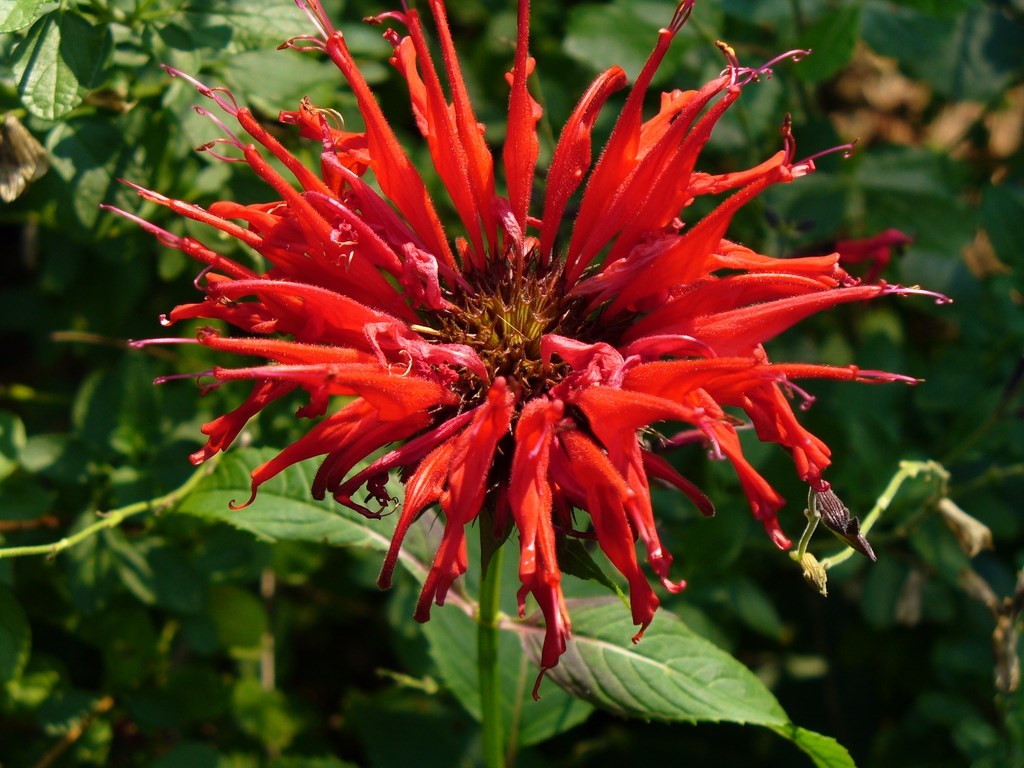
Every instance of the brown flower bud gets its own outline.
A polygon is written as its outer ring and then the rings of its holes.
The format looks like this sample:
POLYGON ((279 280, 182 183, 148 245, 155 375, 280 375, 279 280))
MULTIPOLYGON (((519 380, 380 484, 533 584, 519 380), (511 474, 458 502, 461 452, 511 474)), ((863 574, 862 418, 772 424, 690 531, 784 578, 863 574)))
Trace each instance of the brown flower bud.
POLYGON ((826 491, 813 493, 813 502, 823 524, 835 535, 856 551, 864 555, 873 561, 878 560, 867 540, 860 532, 860 523, 858 517, 852 517, 849 510, 830 488, 826 491))

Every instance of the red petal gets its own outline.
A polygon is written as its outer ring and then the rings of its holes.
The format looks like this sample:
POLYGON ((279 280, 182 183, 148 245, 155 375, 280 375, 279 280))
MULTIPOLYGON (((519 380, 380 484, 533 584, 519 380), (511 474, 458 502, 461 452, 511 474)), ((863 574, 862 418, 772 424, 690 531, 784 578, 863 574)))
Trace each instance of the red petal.
POLYGON ((517 18, 517 40, 514 64, 511 74, 511 89, 506 139, 503 155, 511 208, 520 230, 526 233, 527 217, 539 147, 535 125, 541 117, 541 107, 531 96, 527 88, 527 80, 535 64, 528 54, 529 30, 529 0, 519 0, 517 18))
POLYGON ((633 623, 644 628, 650 623, 659 604, 659 600, 639 567, 634 546, 634 535, 626 515, 624 504, 629 496, 629 488, 609 460, 597 446, 578 431, 569 430, 559 433, 558 438, 563 450, 554 452, 552 458, 552 475, 561 486, 576 495, 579 506, 586 509, 590 515, 600 548, 628 582, 633 623))
POLYGON ((490 388, 486 403, 478 409, 471 424, 454 440, 454 448, 449 467, 447 485, 440 498, 445 515, 445 530, 431 568, 425 580, 414 616, 419 622, 429 619, 430 602, 434 601, 441 605, 453 581, 464 573, 467 567, 465 528, 479 513, 485 497, 488 475, 498 442, 507 434, 514 409, 514 398, 503 378, 497 378, 490 388))
POLYGON ((597 78, 586 91, 564 127, 554 152, 548 173, 540 242, 540 252, 543 259, 552 259, 553 244, 568 201, 580 184, 591 161, 591 134, 599 112, 611 94, 620 89, 626 84, 626 75, 620 67, 612 67, 597 78))
POLYGON ((359 104, 359 110, 365 122, 373 170, 378 183, 386 196, 393 201, 440 262, 453 269, 456 265, 439 219, 420 176, 406 154, 387 121, 347 47, 341 33, 334 33, 327 38, 326 51, 346 78, 359 104))

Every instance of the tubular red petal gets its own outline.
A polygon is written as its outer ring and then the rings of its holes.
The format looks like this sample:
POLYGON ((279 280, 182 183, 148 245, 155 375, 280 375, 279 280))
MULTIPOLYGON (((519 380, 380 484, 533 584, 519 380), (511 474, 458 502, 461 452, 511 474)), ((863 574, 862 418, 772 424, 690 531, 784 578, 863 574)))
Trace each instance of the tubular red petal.
POLYGON ((483 136, 483 131, 474 114, 460 69, 445 10, 443 0, 427 0, 435 20, 442 54, 450 88, 456 128, 467 158, 470 179, 477 202, 477 206, 489 247, 492 253, 496 251, 496 225, 492 203, 495 197, 495 184, 492 156, 483 136))
POLYGON ((450 461, 447 484, 440 499, 445 515, 445 531, 420 595, 415 614, 418 621, 425 621, 429 616, 430 602, 442 605, 452 582, 464 573, 467 567, 466 554, 465 527, 479 514, 485 496, 487 481, 497 444, 508 432, 513 413, 515 399, 503 378, 497 378, 489 389, 486 403, 479 408, 472 422, 454 441, 454 449, 450 461))
POLYGON ((871 299, 883 294, 882 286, 853 286, 799 296, 794 296, 687 320, 669 329, 664 327, 663 332, 683 333, 700 339, 711 346, 721 356, 749 354, 750 350, 781 333, 807 317, 840 304, 871 299))
POLYGON ((642 453, 644 467, 648 475, 674 486, 687 495, 695 505, 703 516, 710 517, 715 515, 714 505, 708 497, 695 485, 676 471, 665 459, 644 449, 642 453))
POLYGON ((668 28, 660 30, 656 45, 636 80, 586 188, 566 255, 567 275, 570 284, 574 284, 594 254, 581 255, 584 243, 605 209, 608 200, 637 162, 641 135, 643 102, 652 79, 669 48, 680 26, 673 24, 668 28))
POLYGON ((636 304, 639 299, 665 290, 668 286, 685 285, 705 272, 706 261, 719 245, 735 213, 768 186, 784 177, 781 164, 775 173, 767 174, 723 202, 677 241, 673 247, 661 251, 649 262, 636 261, 631 272, 623 273, 623 279, 612 289, 605 289, 603 296, 614 297, 605 311, 605 316, 610 317, 636 304))
POLYGON ((539 147, 535 126, 541 115, 540 105, 531 97, 527 88, 527 80, 533 68, 533 61, 528 55, 529 32, 529 0, 518 0, 517 39, 514 63, 511 75, 511 89, 506 141, 503 153, 511 209, 521 232, 526 232, 527 217, 539 147))
POLYGON ((230 446, 250 419, 270 403, 285 395, 296 388, 296 384, 289 382, 277 382, 265 380, 256 383, 252 391, 243 403, 231 411, 203 425, 201 432, 210 438, 201 450, 190 455, 190 461, 197 465, 230 446))
POLYGON ((552 469, 553 478, 564 487, 571 487, 583 496, 581 505, 589 512, 600 547, 619 572, 627 579, 633 622, 641 627, 641 632, 649 625, 660 602, 639 567, 633 542, 634 538, 625 510, 624 505, 629 496, 629 489, 624 480, 597 446, 578 431, 568 430, 559 434, 558 439, 563 450, 553 452, 552 469))
POLYGON ((394 568, 397 563, 402 544, 410 526, 426 506, 436 501, 440 496, 446 479, 453 450, 455 446, 454 441, 450 440, 439 445, 426 456, 406 483, 405 501, 377 582, 380 589, 387 589, 391 587, 394 568))
POLYGON ((453 269, 457 268, 441 224, 421 178, 398 141, 350 53, 342 35, 334 32, 327 40, 326 51, 345 77, 358 101, 360 111, 366 124, 366 130, 373 170, 381 189, 395 204, 440 262, 453 269))
POLYGON ((417 60, 424 77, 423 120, 421 126, 435 167, 447 190, 473 244, 472 254, 474 268, 482 268, 486 251, 482 239, 482 227, 480 199, 474 194, 469 158, 443 92, 440 80, 432 63, 418 14, 414 9, 406 15, 411 42, 415 50, 415 57, 403 70, 414 67, 417 60))
MULTIPOLYGON (((634 323, 626 333, 628 340, 637 343, 647 336, 660 335, 666 329, 676 329, 698 317, 709 317, 742 307, 756 305, 785 298, 822 292, 837 287, 835 283, 828 285, 821 280, 801 275, 763 272, 759 273, 734 274, 721 278, 710 278, 692 284, 634 323)), ((707 346, 705 354, 714 349, 707 346)))
POLYGON ((586 91, 564 127, 554 152, 548 174, 540 241, 541 258, 549 261, 553 256, 553 246, 567 202, 580 185, 591 161, 591 133, 600 111, 609 97, 626 85, 626 73, 619 67, 612 67, 597 78, 586 91))

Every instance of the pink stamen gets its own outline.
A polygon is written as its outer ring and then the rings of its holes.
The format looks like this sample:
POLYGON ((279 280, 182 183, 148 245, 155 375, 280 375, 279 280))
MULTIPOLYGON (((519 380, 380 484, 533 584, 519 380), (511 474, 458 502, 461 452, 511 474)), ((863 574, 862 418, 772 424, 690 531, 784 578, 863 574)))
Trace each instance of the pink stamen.
POLYGON ((696 0, 684 0, 678 4, 673 17, 668 27, 670 33, 675 34, 679 31, 688 19, 694 7, 696 0))
POLYGON ((235 98, 229 90, 223 87, 210 87, 182 71, 167 65, 160 65, 171 77, 179 77, 191 83, 199 93, 213 100, 227 113, 236 116, 239 111, 239 107, 235 98))
POLYGON ((119 182, 131 187, 144 199, 159 203, 163 205, 168 205, 173 201, 160 193, 150 190, 124 178, 117 178, 119 182))
POLYGON ((319 0, 295 0, 297 7, 305 13, 312 23, 322 35, 324 40, 332 36, 335 32, 322 5, 319 0))
POLYGON ((784 148, 786 155, 786 164, 792 167, 796 149, 796 142, 792 130, 792 118, 791 114, 787 113, 780 131, 783 138, 784 148))
POLYGON ((762 77, 767 80, 772 78, 773 72, 773 67, 778 64, 788 59, 793 62, 799 62, 806 56, 813 52, 809 49, 794 49, 780 54, 759 67, 755 68, 741 68, 737 74, 746 78, 739 85, 745 85, 751 82, 760 80, 762 77))
POLYGON ((185 337, 159 337, 157 338, 130 340, 127 342, 128 346, 134 349, 141 349, 148 346, 156 345, 179 344, 195 344, 199 343, 197 339, 185 337))
POLYGON ((840 152, 842 153, 842 159, 849 159, 855 154, 856 150, 857 141, 855 141, 823 150, 808 157, 795 165, 813 164, 814 161, 822 157, 840 152))
POLYGON ((739 74, 742 71, 736 54, 733 48, 727 44, 721 41, 716 41, 716 45, 726 58, 727 64, 727 68, 722 71, 719 76, 722 77, 728 73, 729 77, 729 82, 728 87, 733 87, 737 82, 739 74))
POLYGON ((406 15, 408 11, 407 5, 403 2, 403 11, 391 11, 385 12, 372 16, 363 17, 363 22, 372 25, 378 25, 383 24, 385 20, 389 19, 395 21, 403 26, 408 26, 406 15))
POLYGON ((324 41, 319 38, 309 35, 301 35, 289 39, 277 46, 277 50, 291 49, 300 52, 308 52, 312 51, 319 52, 323 52, 327 49, 324 41), (299 44, 298 41, 310 44, 299 44))
POLYGON ((816 401, 816 397, 812 395, 807 391, 801 387, 787 380, 778 382, 790 393, 790 397, 794 394, 800 397, 802 401, 798 407, 802 411, 808 411, 816 401))
POLYGON ((209 264, 202 269, 195 277, 193 283, 195 287, 198 291, 205 292, 205 289, 200 285, 200 281, 206 277, 213 268, 213 264, 209 264))
POLYGON ((913 386, 925 380, 903 375, 884 371, 872 370, 858 370, 857 375, 859 380, 875 380, 885 383, 899 382, 913 386))
MULTIPOLYGON (((176 380, 190 379, 195 378, 198 386, 200 378, 215 376, 215 371, 211 369, 209 370, 190 373, 172 374, 161 376, 154 379, 154 385, 161 385, 168 382, 176 380)), ((211 387, 219 386, 219 381, 215 384, 203 386, 206 391, 211 387)))
POLYGON ((953 303, 953 299, 940 293, 924 289, 919 286, 911 286, 907 287, 896 285, 887 285, 883 287, 883 294, 910 295, 919 295, 931 297, 935 299, 935 304, 942 305, 953 303))
POLYGON ((221 153, 213 149, 217 144, 226 143, 234 147, 239 146, 229 139, 217 139, 195 147, 193 151, 205 153, 221 161, 230 163, 237 162, 245 162, 244 159, 232 157, 221 153))
POLYGON ((231 140, 221 139, 219 141, 230 143, 239 148, 243 148, 243 144, 237 136, 219 117, 203 107, 199 106, 194 106, 193 111, 202 117, 206 117, 216 124, 231 140))
POLYGON ((135 223, 145 230, 156 236, 159 241, 162 244, 175 249, 180 249, 184 243, 183 239, 161 228, 142 218, 114 206, 106 204, 101 204, 100 209, 112 212, 135 223))

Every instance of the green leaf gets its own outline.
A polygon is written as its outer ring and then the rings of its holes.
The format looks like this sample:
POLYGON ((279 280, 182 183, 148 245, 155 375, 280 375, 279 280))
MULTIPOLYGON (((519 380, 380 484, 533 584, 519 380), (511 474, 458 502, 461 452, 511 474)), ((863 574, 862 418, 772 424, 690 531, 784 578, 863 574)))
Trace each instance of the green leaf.
POLYGON ((263 606, 255 596, 240 587, 229 584, 222 584, 211 587, 207 604, 207 612, 214 621, 221 644, 238 655, 248 656, 260 649, 263 636, 267 630, 267 621, 263 606))
POLYGON ((987 100, 999 94, 1013 76, 1020 72, 1020 51, 1024 41, 1024 25, 995 9, 983 8, 967 13, 939 18, 912 10, 895 7, 890 3, 873 0, 865 5, 863 29, 865 42, 880 54, 897 58, 906 69, 931 85, 940 93, 953 99, 987 100))
MULTIPOLYGON (((116 569, 116 559, 109 545, 109 531, 104 531, 98 535, 89 537, 74 547, 68 549, 62 559, 67 572, 71 597, 76 608, 86 615, 95 614, 107 603, 118 582, 118 575, 116 569)), ((79 516, 69 531, 72 535, 96 521, 95 513, 87 512, 79 516)))
MULTIPOLYGON (((564 41, 564 47, 569 56, 597 71, 606 68, 611 61, 623 68, 631 79, 635 78, 642 68, 655 43, 661 22, 646 23, 638 18, 633 9, 619 4, 606 5, 582 5, 570 10, 567 34, 564 41)), ((668 75, 668 71, 658 71, 662 78, 668 75)))
POLYGON ((841 70, 852 58, 860 31, 860 5, 852 5, 838 8, 830 12, 815 24, 804 31, 800 38, 799 47, 812 50, 813 54, 806 63, 794 69, 798 76, 806 82, 817 83, 826 80, 841 70))
MULTIPOLYGON (((607 710, 621 715, 675 722, 731 722, 765 726, 790 741, 810 756, 818 768, 855 768, 847 751, 832 738, 792 725, 778 702, 757 676, 736 659, 692 632, 680 619, 663 610, 635 646, 628 641, 634 630, 629 613, 613 600, 568 600, 573 623, 573 639, 558 665, 546 673, 550 679, 564 689, 607 710)), ((543 631, 526 629, 520 636, 529 655, 539 662, 543 631)))
MULTIPOLYGON (((573 627, 573 639, 558 665, 546 673, 560 687, 604 709, 625 716, 668 721, 698 722, 703 721, 748 723, 773 726, 788 726, 788 718, 776 699, 755 674, 737 660, 691 631, 676 617, 666 611, 660 613, 636 646, 629 641, 636 631, 629 614, 618 601, 600 600, 568 601, 573 627)), ((529 655, 539 662, 543 636, 542 630, 523 631, 522 638, 529 655)))
MULTIPOLYGON (((540 701, 533 701, 532 690, 539 668, 529 657, 513 632, 502 632, 499 639, 499 651, 502 697, 502 720, 516 728, 514 733, 504 734, 509 742, 524 746, 541 742, 584 721, 592 711, 590 704, 549 685, 542 691, 540 701)), ((480 698, 477 675, 476 622, 463 612, 446 606, 433 608, 430 621, 422 626, 429 643, 430 653, 447 687, 471 715, 480 720, 480 698)))
POLYGON ((19 91, 23 103, 28 111, 44 120, 58 120, 82 102, 81 89, 95 85, 103 69, 111 43, 109 27, 94 25, 74 12, 45 15, 37 20, 13 54, 12 70, 19 83, 19 91))
POLYGON ((59 3, 39 0, 0 0, 0 33, 7 33, 26 28, 42 16, 55 10, 59 7, 59 3))
POLYGON ((617 595, 628 606, 628 597, 618 585, 608 577, 591 556, 582 542, 576 538, 561 536, 556 543, 556 554, 559 567, 563 574, 568 574, 578 578, 598 583, 617 595))
POLYGON ((0 586, 0 683, 18 678, 28 659, 31 645, 31 635, 30 628, 26 615, 12 593, 5 586, 0 586))
POLYGON ((766 636, 778 640, 781 636, 784 629, 782 621, 774 605, 764 592, 753 580, 738 576, 723 576, 708 584, 697 584, 694 588, 697 594, 719 607, 722 612, 734 615, 752 629, 766 636))
MULTIPOLYGON (((377 520, 369 519, 329 498, 323 501, 313 499, 310 492, 316 461, 291 466, 261 487, 254 502, 240 511, 232 511, 228 505, 230 501, 244 502, 251 494, 250 473, 254 467, 277 454, 264 448, 236 452, 224 457, 214 473, 199 486, 179 507, 180 511, 208 519, 225 522, 268 541, 287 540, 309 541, 338 546, 364 547, 387 552, 395 523, 395 514, 377 520)), ((427 566, 416 554, 416 542, 423 526, 414 526, 398 560, 421 582, 426 576, 427 566)))
POLYGON ((1024 220, 1024 187, 1003 184, 998 186, 993 185, 986 188, 983 193, 980 211, 981 222, 988 234, 996 255, 1004 262, 1019 270, 1024 268, 1024 230, 1019 223, 1024 220))
POLYGON ((235 686, 232 696, 232 707, 236 720, 243 731, 258 739, 272 751, 276 752, 289 745, 301 728, 301 723, 292 711, 281 690, 264 690, 257 679, 243 679, 235 686))
POLYGON ((343 717, 358 739, 367 757, 366 766, 415 766, 419 768, 448 768, 477 765, 479 761, 475 728, 464 713, 450 705, 443 697, 427 695, 415 690, 389 688, 371 693, 356 688, 346 696, 343 717))
POLYGON ((213 0, 199 4, 187 6, 185 26, 190 32, 198 45, 210 45, 231 54, 258 48, 274 48, 290 38, 315 32, 310 21, 292 0, 213 0))
POLYGON ((17 415, 7 411, 0 411, 0 481, 12 474, 18 466, 21 454, 26 444, 26 433, 23 423, 17 415))
POLYGON ((834 739, 794 725, 790 725, 783 727, 771 727, 774 732, 792 742, 805 753, 810 756, 817 768, 855 768, 855 763, 847 750, 834 739))

